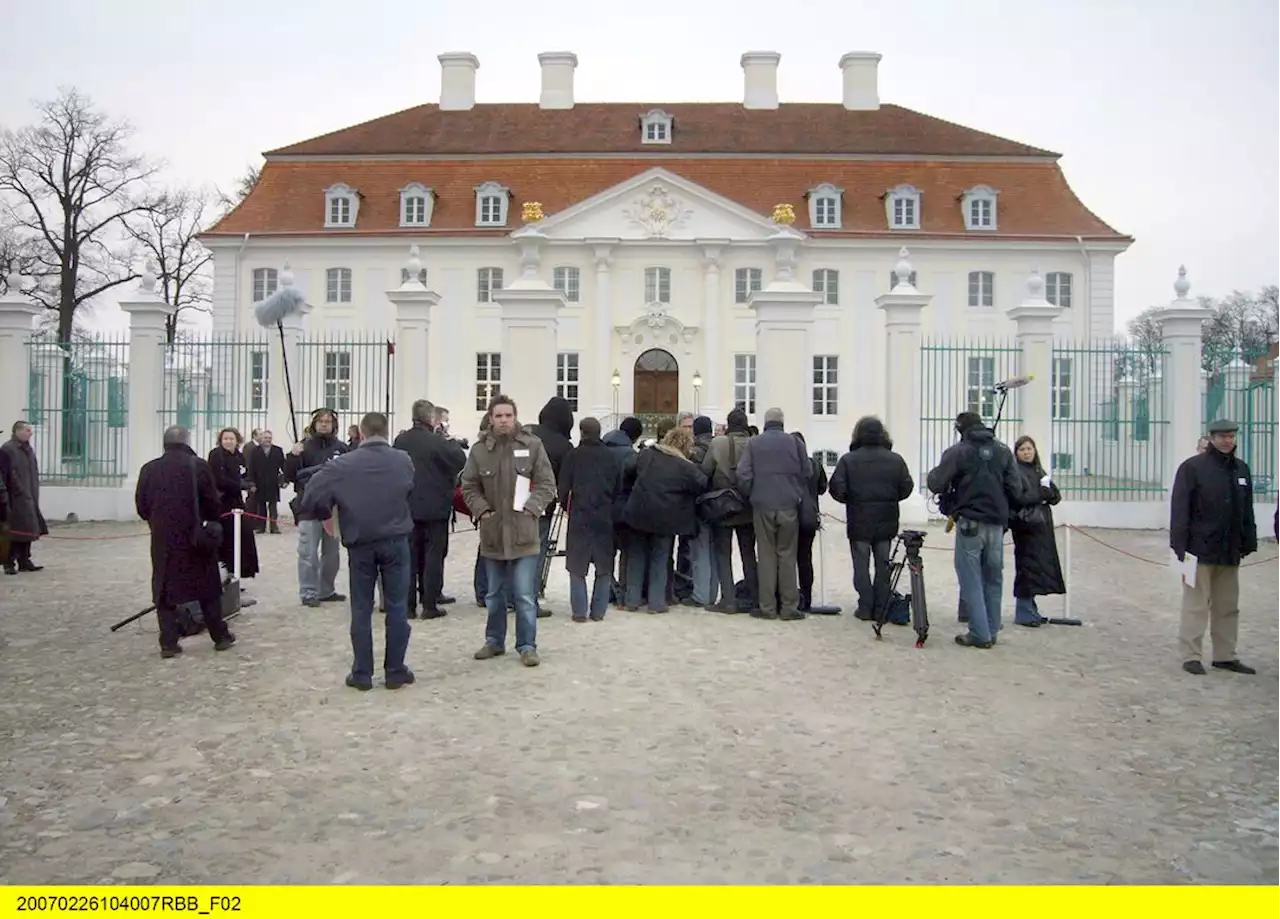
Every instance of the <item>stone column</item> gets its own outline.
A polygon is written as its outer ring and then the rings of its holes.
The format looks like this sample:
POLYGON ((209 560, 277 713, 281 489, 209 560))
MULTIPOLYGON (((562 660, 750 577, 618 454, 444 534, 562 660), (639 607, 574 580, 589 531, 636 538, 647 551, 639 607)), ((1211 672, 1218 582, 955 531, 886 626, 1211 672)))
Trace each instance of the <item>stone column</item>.
MULTIPOLYGON (((8 286, 6 294, 0 298, 0 426, 7 428, 27 414, 30 382, 30 360, 26 349, 32 333, 35 317, 44 309, 22 292, 29 279, 13 273, 7 278, 8 286)), ((7 433, 0 429, 4 439, 8 439, 7 433)))
MULTIPOLYGON (((1232 420, 1242 425, 1248 420, 1250 394, 1249 389, 1252 376, 1252 368, 1244 359, 1242 350, 1238 348, 1232 360, 1222 371, 1224 391, 1224 398, 1217 417, 1232 420)), ((1204 419, 1205 427, 1217 418, 1204 419)), ((1243 428, 1237 440, 1242 442, 1244 433, 1243 428)), ((1243 456, 1243 452, 1238 450, 1238 455, 1243 456)))
MULTIPOLYGON (((1052 400, 1053 321, 1061 314, 1061 308, 1050 303, 1044 298, 1044 282, 1038 269, 1033 270, 1027 281, 1027 295, 1020 304, 1008 310, 1006 315, 1016 323, 1016 336, 1020 352, 1019 375, 1030 377, 1032 382, 1015 392, 1019 417, 1023 420, 1018 435, 1029 434, 1039 446, 1042 462, 1047 461, 1053 454, 1052 400)), ((1007 430, 1001 440, 1012 442, 1007 430)))
MULTIPOLYGON (((596 268, 595 298, 593 313, 592 355, 590 359, 590 377, 592 381, 591 410, 597 419, 602 420, 613 413, 611 380, 613 369, 612 299, 610 266, 613 243, 609 241, 593 243, 596 268)), ((620 419, 614 418, 612 423, 615 428, 620 419)))
POLYGON ((396 344, 393 401, 397 428, 403 430, 412 426, 412 405, 418 399, 432 399, 431 385, 430 330, 433 307, 439 303, 440 295, 424 286, 419 279, 422 266, 419 247, 411 246, 406 266, 407 280, 398 287, 385 293, 395 309, 396 344))
POLYGON ((1155 314, 1154 318, 1161 324, 1163 345, 1167 353, 1163 392, 1164 400, 1163 411, 1165 438, 1163 446, 1163 485, 1166 490, 1171 489, 1176 470, 1183 461, 1194 454, 1202 428, 1202 399, 1200 391, 1202 324, 1210 312, 1187 296, 1190 288, 1184 267, 1180 267, 1174 287, 1177 296, 1169 305, 1155 314))
MULTIPOLYGON (((292 421, 296 420, 299 437, 309 420, 310 412, 321 405, 312 403, 323 395, 322 376, 315 380, 305 380, 302 365, 302 348, 308 316, 313 308, 308 302, 301 310, 291 313, 283 319, 284 342, 281 346, 279 329, 268 329, 267 333, 271 346, 269 350, 268 426, 273 432, 274 440, 287 454, 293 443, 294 434, 292 421), (284 355, 287 354, 288 378, 292 385, 296 416, 290 417, 284 355), (311 384, 310 391, 304 391, 304 384, 311 384)), ((293 287, 295 278, 287 260, 279 274, 279 287, 293 287)), ((321 365, 310 369, 313 375, 324 371, 321 365)))
POLYGON ((726 343, 720 331, 720 322, 722 311, 719 260, 723 246, 717 242, 705 244, 703 248, 704 255, 702 340, 704 351, 701 389, 698 412, 711 418, 715 423, 722 422, 726 413, 720 402, 726 373, 733 373, 725 348, 726 343))
POLYGON ((532 423, 544 403, 555 394, 558 315, 565 304, 563 293, 549 286, 539 275, 541 246, 547 238, 536 226, 526 226, 511 235, 520 247, 521 277, 511 285, 492 293, 492 298, 501 307, 502 353, 501 390, 523 407, 522 423, 532 423))
POLYGON ((774 280, 767 286, 750 296, 747 307, 755 313, 756 343, 756 381, 757 415, 761 420, 767 410, 774 407, 782 409, 787 430, 805 429, 812 413, 811 336, 815 309, 822 297, 796 280, 796 249, 804 237, 786 224, 780 224, 778 231, 768 240, 774 250, 777 269, 774 280))
POLYGON ((118 304, 130 317, 130 344, 128 400, 128 479, 132 486, 142 465, 161 454, 164 425, 161 417, 164 365, 164 347, 166 340, 166 321, 175 310, 156 293, 155 267, 148 262, 137 289, 118 304))
MULTIPOLYGON (((85 377, 86 439, 85 456, 89 474, 97 474, 102 467, 94 468, 114 455, 110 447, 110 432, 108 428, 110 381, 116 370, 116 363, 113 356, 105 350, 93 349, 85 355, 81 364, 85 377)), ((116 471, 108 466, 100 471, 110 474, 116 471)))
POLYGON ((885 424, 895 444, 895 449, 905 460, 917 487, 912 496, 902 503, 900 516, 903 525, 921 525, 928 521, 928 509, 922 490, 924 479, 936 458, 922 464, 920 453, 921 400, 921 313, 931 300, 931 295, 921 293, 909 282, 913 270, 905 247, 900 250, 899 259, 894 269, 894 285, 889 292, 876 298, 876 306, 884 312, 885 336, 885 424))

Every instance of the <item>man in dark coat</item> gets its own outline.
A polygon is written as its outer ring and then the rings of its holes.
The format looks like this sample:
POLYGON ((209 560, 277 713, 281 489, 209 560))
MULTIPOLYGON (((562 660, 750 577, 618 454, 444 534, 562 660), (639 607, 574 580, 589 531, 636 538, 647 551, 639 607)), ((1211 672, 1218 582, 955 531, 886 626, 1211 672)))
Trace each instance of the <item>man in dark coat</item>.
POLYGON ((852 558, 854 582, 859 599, 856 618, 869 621, 888 606, 890 590, 890 556, 892 541, 898 532, 900 519, 900 502, 910 497, 915 485, 905 460, 892 450, 892 443, 879 418, 868 416, 859 419, 854 428, 849 450, 839 461, 830 479, 829 492, 834 500, 846 506, 846 531, 852 558), (869 564, 874 558, 874 582, 869 573, 869 564))
POLYGON ((339 542, 330 530, 328 520, 316 517, 315 513, 327 513, 327 509, 309 513, 301 508, 307 480, 326 463, 351 449, 337 437, 338 424, 336 413, 326 407, 313 412, 309 436, 303 441, 294 445, 285 462, 285 479, 295 485, 294 513, 297 519, 298 541, 298 575, 300 601, 307 607, 318 607, 321 603, 346 601, 346 596, 336 591, 336 579, 340 565, 339 542))
POLYGON ((160 627, 159 640, 162 658, 172 658, 181 652, 177 607, 190 602, 198 603, 216 651, 228 650, 237 640, 224 623, 221 611, 222 586, 216 549, 199 548, 194 537, 204 522, 218 522, 220 510, 219 494, 210 466, 189 447, 189 430, 175 425, 164 432, 164 454, 141 467, 135 495, 135 505, 139 517, 148 522, 151 531, 152 597, 160 627))
MULTIPOLYGON (((712 549, 715 567, 720 584, 720 602, 708 608, 714 611, 729 614, 738 613, 733 574, 732 556, 733 542, 736 537, 745 585, 747 589, 750 608, 754 610, 758 605, 758 578, 754 518, 749 505, 741 514, 715 521, 712 534, 712 549)), ((743 408, 735 408, 727 414, 726 433, 714 437, 701 463, 701 469, 708 478, 708 493, 738 487, 737 469, 750 437, 747 414, 743 408)))
POLYGON ((251 502, 255 508, 253 512, 267 518, 267 520, 256 519, 252 521, 254 530, 260 534, 268 530, 272 534, 279 534, 278 517, 278 505, 281 493, 281 480, 284 471, 285 459, 283 450, 273 443, 273 434, 269 429, 257 432, 259 443, 246 445, 244 453, 248 471, 248 477, 252 484, 251 502))
POLYGON ((572 619, 583 623, 589 619, 601 622, 607 611, 612 584, 614 545, 613 509, 621 483, 621 462, 615 451, 606 446, 601 439, 601 426, 597 419, 588 416, 579 423, 580 443, 564 459, 558 479, 558 499, 568 512, 566 568, 569 574, 572 619), (592 564, 595 571, 593 587, 588 602, 586 574, 592 564))
MULTIPOLYGON (((629 462, 634 462, 636 451, 636 444, 643 434, 643 424, 633 416, 629 416, 620 423, 618 428, 604 435, 602 441, 614 454, 624 466, 629 462)), ((614 518, 615 522, 614 543, 618 559, 616 579, 620 584, 625 585, 628 556, 630 531, 623 521, 623 513, 629 493, 623 490, 618 495, 615 505, 614 518)))
POLYGON ((444 559, 449 537, 449 520, 452 515, 455 483, 466 462, 466 454, 460 444, 443 436, 435 427, 435 408, 428 400, 417 400, 412 407, 413 427, 397 436, 393 447, 408 454, 414 464, 414 482, 409 501, 414 526, 411 539, 411 580, 407 618, 417 618, 417 605, 421 603, 423 620, 438 618, 447 614, 438 605, 443 589, 444 559))
POLYGON ((1198 675, 1205 674, 1201 658, 1204 631, 1208 626, 1213 646, 1213 668, 1247 675, 1257 672, 1239 661, 1236 654, 1239 623, 1239 567, 1242 559, 1258 549, 1251 473, 1248 465, 1235 455, 1237 424, 1224 418, 1209 425, 1210 449, 1183 462, 1176 473, 1171 496, 1170 525, 1170 546, 1179 561, 1185 562, 1189 554, 1197 559, 1193 585, 1183 581, 1179 642, 1186 672, 1198 675))
MULTIPOLYGON (((563 397, 553 396, 539 412, 538 424, 530 425, 528 430, 542 442, 552 467, 553 474, 558 482, 563 462, 573 448, 570 438, 573 427, 573 414, 569 403, 563 397)), ((546 566, 550 533, 554 516, 558 509, 553 500, 539 521, 540 552, 539 557, 539 572, 546 566)), ((552 612, 544 608, 538 600, 538 618, 548 618, 552 612)))
MULTIPOLYGON (((690 544, 690 573, 692 580, 692 589, 690 601, 695 607, 706 607, 716 603, 720 587, 715 564, 715 555, 712 549, 713 526, 699 519, 697 530, 690 544)), ((700 469, 713 441, 713 422, 708 416, 698 416, 693 419, 691 427, 694 438, 694 446, 690 459, 700 469)))
POLYGON ((34 564, 31 555, 32 543, 49 532, 39 506, 39 467, 31 442, 33 428, 28 422, 21 420, 13 425, 11 439, 0 447, 0 476, 8 493, 10 550, 4 568, 6 574, 13 575, 20 571, 33 572, 42 570, 43 566, 34 564))

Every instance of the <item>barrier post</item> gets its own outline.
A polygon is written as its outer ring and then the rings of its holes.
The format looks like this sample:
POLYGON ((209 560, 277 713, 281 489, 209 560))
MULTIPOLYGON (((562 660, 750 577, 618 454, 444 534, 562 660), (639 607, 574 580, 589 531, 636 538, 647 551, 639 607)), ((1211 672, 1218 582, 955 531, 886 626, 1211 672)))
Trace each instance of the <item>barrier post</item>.
POLYGON ((239 507, 232 510, 233 525, 233 576, 238 586, 241 580, 242 525, 244 510, 239 507))

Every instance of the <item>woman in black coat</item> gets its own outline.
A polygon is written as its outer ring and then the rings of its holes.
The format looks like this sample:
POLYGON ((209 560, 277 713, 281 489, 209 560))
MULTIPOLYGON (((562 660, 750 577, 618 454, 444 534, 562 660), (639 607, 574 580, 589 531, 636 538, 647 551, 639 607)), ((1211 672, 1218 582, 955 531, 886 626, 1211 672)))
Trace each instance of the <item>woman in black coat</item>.
POLYGON ((584 418, 580 423, 580 443, 565 456, 559 472, 558 501, 567 510, 566 539, 566 567, 570 580, 570 598, 572 618, 575 622, 601 621, 607 612, 612 586, 614 550, 614 506, 620 485, 622 461, 616 452, 602 442, 600 424, 596 418, 584 418), (591 591, 588 595, 586 576, 591 565, 595 573, 591 591))
MULTIPOLYGON (((235 428, 226 428, 219 432, 218 444, 208 455, 207 459, 219 491, 222 532, 222 540, 218 558, 229 577, 235 570, 234 534, 235 528, 233 509, 245 507, 243 492, 252 484, 247 480, 241 451, 242 437, 235 428)), ((260 569, 252 524, 242 519, 240 561, 242 579, 254 578, 260 569)))
MULTIPOLYGON (((811 530, 800 528, 797 557, 800 601, 798 608, 800 612, 807 612, 811 609, 814 578, 813 553, 814 540, 821 525, 820 496, 826 493, 828 488, 828 479, 821 458, 810 456, 811 474, 808 483, 808 498, 816 512, 814 517, 818 522, 818 528, 811 530)), ((801 432, 794 432, 793 436, 802 444, 806 443, 804 436, 801 432)))
POLYGON ((648 606, 651 613, 666 613, 667 575, 676 536, 693 536, 697 528, 696 499, 706 488, 707 476, 689 460, 694 445, 691 433, 684 428, 674 428, 663 437, 663 442, 641 451, 633 464, 628 463, 624 471, 623 491, 631 485, 623 519, 632 532, 628 550, 626 601, 628 611, 638 610, 647 575, 648 606))
POLYGON ((1035 600, 1036 596, 1065 594, 1066 589, 1058 555, 1051 507, 1061 501, 1059 490, 1042 468, 1034 439, 1024 435, 1016 441, 1014 450, 1018 472, 1024 477, 1026 494, 1035 496, 1035 502, 1012 511, 1010 525, 1014 546, 1015 568, 1014 594, 1015 600, 1015 624, 1030 627, 1039 627, 1046 620, 1040 614, 1035 600))

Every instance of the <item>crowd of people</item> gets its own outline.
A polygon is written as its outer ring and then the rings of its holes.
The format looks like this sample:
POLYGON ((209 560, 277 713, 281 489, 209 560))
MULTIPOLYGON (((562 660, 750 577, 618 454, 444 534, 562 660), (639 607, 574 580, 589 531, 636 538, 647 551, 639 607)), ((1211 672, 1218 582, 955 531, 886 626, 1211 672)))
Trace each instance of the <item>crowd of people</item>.
MULTIPOLYGON (((163 658, 181 653, 179 607, 195 604, 218 651, 236 643, 222 616, 222 595, 234 575, 251 580, 259 571, 255 535, 279 533, 278 508, 283 486, 295 490, 289 508, 297 525, 298 599, 306 607, 349 601, 337 588, 341 546, 348 550, 353 664, 347 684, 364 690, 373 686, 372 615, 380 608, 387 620, 386 685, 393 688, 414 682, 404 660, 412 619, 445 616, 444 566, 451 528, 461 510, 478 531, 474 600, 488 611, 479 661, 506 654, 509 612, 515 612, 514 650, 525 667, 538 666, 537 620, 552 613, 539 599, 562 525, 571 617, 574 622, 602 622, 611 608, 662 614, 675 604, 787 622, 802 620, 813 605, 813 547, 824 493, 843 506, 859 619, 884 619, 891 599, 891 546, 900 529, 899 506, 917 487, 883 424, 875 417, 860 418, 830 478, 799 432, 787 432, 780 409, 768 409, 758 432, 739 408, 718 429, 710 418, 683 412, 649 439, 634 416, 606 433, 597 418, 582 418, 573 443, 573 412, 559 396, 544 405, 536 425, 522 425, 514 400, 499 394, 489 405, 474 444, 449 432, 448 410, 421 399, 412 408, 412 425, 392 440, 386 415, 370 412, 342 441, 337 414, 327 407, 314 412, 303 439, 284 452, 268 430, 254 430, 247 445, 235 429, 224 429, 206 460, 198 459, 180 425, 165 430, 163 455, 141 467, 135 507, 151 527, 152 583, 163 658), (250 515, 237 540, 230 516, 238 509, 250 515)), ((1005 533, 1011 533, 1014 550, 1014 624, 1034 629, 1044 623, 1036 598, 1066 592, 1052 510, 1062 498, 1031 437, 1018 437, 1011 451, 975 413, 963 412, 955 420, 956 439, 925 480, 955 530, 954 559, 963 647, 985 650, 997 644, 1002 626, 1005 533)), ((1251 472, 1235 453, 1236 423, 1220 419, 1176 475, 1171 494, 1170 547, 1180 561, 1193 557, 1195 575, 1184 578, 1179 641, 1185 672, 1203 675, 1203 634, 1210 630, 1213 668, 1245 674, 1255 673, 1237 658, 1240 562, 1257 549, 1251 472)), ((31 544, 49 531, 39 508, 39 477, 30 424, 19 420, 0 452, 0 544, 5 574, 42 570, 32 561, 31 544)))

